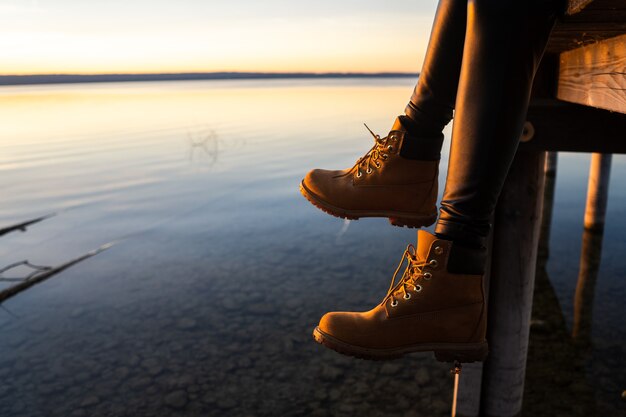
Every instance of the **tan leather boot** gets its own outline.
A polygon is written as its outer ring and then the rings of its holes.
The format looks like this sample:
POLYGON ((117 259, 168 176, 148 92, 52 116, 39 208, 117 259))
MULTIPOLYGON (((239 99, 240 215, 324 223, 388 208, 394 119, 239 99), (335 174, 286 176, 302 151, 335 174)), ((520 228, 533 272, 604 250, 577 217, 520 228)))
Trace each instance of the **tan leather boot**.
POLYGON ((437 217, 436 203, 438 188, 438 169, 439 161, 426 161, 406 159, 399 154, 405 135, 405 131, 398 118, 389 133, 384 139, 370 131, 374 137, 375 143, 371 150, 358 160, 352 168, 341 170, 331 170, 315 169, 308 173, 301 183, 300 191, 311 203, 329 214, 346 219, 358 219, 362 217, 388 217, 392 225, 398 226, 419 227, 433 224, 437 217))
POLYGON ((486 339, 486 310, 483 287, 483 275, 452 274, 446 270, 452 242, 440 239, 421 229, 418 233, 418 247, 416 251, 410 244, 393 276, 388 293, 379 305, 367 312, 331 312, 324 315, 312 334, 316 341, 340 353, 366 359, 393 359, 410 352, 433 351, 438 361, 449 361, 471 362, 484 360, 488 350, 486 339), (407 266, 401 279, 396 283, 395 278, 406 258, 407 266))

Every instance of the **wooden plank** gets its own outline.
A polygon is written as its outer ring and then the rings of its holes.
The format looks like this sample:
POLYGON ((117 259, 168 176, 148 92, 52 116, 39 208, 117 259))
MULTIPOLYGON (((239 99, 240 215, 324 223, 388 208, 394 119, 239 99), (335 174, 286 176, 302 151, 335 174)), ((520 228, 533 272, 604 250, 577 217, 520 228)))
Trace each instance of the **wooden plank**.
POLYGON ((595 108, 548 99, 539 99, 531 101, 526 118, 533 126, 534 134, 529 141, 520 144, 519 150, 540 150, 578 152, 626 153, 626 115, 595 108))
POLYGON ((560 56, 559 77, 558 81, 557 98, 566 101, 601 108, 626 114, 626 34, 563 53, 560 56))
POLYGON ((604 39, 621 35, 626 33, 626 1, 620 0, 595 0, 589 4, 575 4, 575 0, 570 2, 567 14, 559 19, 552 33, 547 46, 547 52, 560 52, 573 49, 589 43, 597 42, 604 39))
POLYGON ((521 413, 535 272, 543 196, 545 152, 518 152, 508 174, 496 211, 493 234, 493 243, 490 286, 489 291, 488 336, 490 352, 484 367, 481 404, 482 416, 493 417, 508 417, 517 416, 521 413))

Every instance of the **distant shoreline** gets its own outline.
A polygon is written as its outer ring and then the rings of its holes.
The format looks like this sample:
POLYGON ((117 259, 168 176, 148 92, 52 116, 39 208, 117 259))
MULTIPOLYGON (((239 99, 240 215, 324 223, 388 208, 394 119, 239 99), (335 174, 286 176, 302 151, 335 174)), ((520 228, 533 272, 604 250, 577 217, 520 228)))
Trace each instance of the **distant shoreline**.
POLYGON ((207 80, 242 80, 265 79, 323 79, 346 78, 379 78, 418 77, 417 73, 390 72, 376 73, 276 73, 252 72, 207 72, 205 73, 167 73, 155 74, 151 73, 141 74, 92 74, 88 75, 66 74, 20 75, 0 75, 0 86, 47 84, 86 83, 125 82, 162 81, 207 80))

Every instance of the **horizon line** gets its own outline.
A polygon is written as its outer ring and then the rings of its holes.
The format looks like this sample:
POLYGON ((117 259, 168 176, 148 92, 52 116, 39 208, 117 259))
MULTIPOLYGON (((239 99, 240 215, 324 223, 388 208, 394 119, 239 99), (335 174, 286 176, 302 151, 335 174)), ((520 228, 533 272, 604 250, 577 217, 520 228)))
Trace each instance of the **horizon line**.
POLYGON ((44 74, 26 74, 22 75, 14 74, 0 75, 0 86, 47 84, 83 83, 114 82, 174 81, 197 80, 222 80, 255 79, 296 79, 319 78, 384 78, 417 77, 420 73, 396 72, 251 72, 229 71, 220 71, 218 72, 187 72, 165 73, 111 73, 89 74, 56 73, 44 74))

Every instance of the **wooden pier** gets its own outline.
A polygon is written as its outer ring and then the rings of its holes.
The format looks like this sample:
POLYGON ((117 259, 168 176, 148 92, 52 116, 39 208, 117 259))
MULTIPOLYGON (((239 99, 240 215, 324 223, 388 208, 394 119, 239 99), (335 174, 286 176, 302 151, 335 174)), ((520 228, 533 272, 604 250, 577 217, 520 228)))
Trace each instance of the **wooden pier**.
MULTIPOLYGON (((582 257, 585 265, 593 265, 594 247, 601 245, 601 235, 606 207, 611 153, 626 153, 626 0, 570 0, 567 13, 555 27, 533 87, 533 94, 521 143, 498 204, 494 221, 492 258, 489 281, 489 306, 488 337, 490 353, 486 363, 464 366, 459 384, 456 417, 512 417, 521 416, 532 301, 542 216, 552 215, 549 207, 543 208, 544 185, 554 188, 555 152, 562 151, 593 153, 585 218, 580 220, 586 234, 582 257)), ((581 266, 576 298, 575 337, 584 340, 588 338, 591 310, 588 306, 593 290, 597 268, 588 270, 581 266)))

